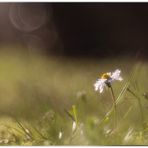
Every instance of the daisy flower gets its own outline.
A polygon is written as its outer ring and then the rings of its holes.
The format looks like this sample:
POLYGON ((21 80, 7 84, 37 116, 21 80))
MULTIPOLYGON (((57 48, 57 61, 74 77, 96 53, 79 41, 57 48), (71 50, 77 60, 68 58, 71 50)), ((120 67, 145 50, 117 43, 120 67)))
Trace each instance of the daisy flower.
POLYGON ((112 72, 105 73, 101 76, 102 77, 98 79, 94 85, 95 89, 95 91, 99 91, 101 94, 103 91, 105 86, 108 85, 106 86, 111 87, 111 82, 113 82, 115 80, 122 81, 123 79, 120 75, 121 71, 118 69, 116 70, 115 71, 111 73, 112 72))

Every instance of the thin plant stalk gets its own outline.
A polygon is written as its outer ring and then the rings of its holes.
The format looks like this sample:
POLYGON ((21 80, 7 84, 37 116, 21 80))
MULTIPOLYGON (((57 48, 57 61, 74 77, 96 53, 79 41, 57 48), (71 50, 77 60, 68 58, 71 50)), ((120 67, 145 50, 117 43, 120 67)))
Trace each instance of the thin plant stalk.
POLYGON ((111 85, 110 86, 111 94, 113 102, 114 110, 114 125, 116 129, 117 126, 117 110, 116 101, 113 89, 111 85))
POLYGON ((135 97, 138 99, 138 103, 140 111, 141 117, 141 122, 143 126, 144 129, 144 115, 142 107, 141 99, 133 92, 128 88, 127 90, 135 97))
MULTIPOLYGON (((116 100, 116 106, 122 101, 124 97, 123 97, 125 93, 126 92, 129 85, 129 83, 126 83, 125 86, 124 86, 116 100)), ((109 116, 111 115, 114 110, 114 109, 113 105, 112 108, 107 112, 105 116, 100 123, 100 125, 104 123, 104 121, 108 120, 109 116)))

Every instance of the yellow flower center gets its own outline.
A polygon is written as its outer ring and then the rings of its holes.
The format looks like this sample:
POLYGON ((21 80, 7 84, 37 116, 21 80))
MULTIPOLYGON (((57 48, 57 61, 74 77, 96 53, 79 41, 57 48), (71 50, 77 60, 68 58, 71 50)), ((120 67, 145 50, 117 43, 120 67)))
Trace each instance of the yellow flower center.
POLYGON ((101 79, 110 79, 111 77, 110 78, 111 74, 109 73, 104 73, 101 77, 101 79))

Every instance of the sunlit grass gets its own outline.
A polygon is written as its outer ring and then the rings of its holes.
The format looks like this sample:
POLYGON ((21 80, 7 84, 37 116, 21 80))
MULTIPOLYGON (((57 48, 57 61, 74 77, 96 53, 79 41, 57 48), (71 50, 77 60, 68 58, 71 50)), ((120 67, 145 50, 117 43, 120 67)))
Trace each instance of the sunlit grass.
POLYGON ((148 85, 148 81, 147 77, 148 73, 148 63, 126 57, 119 57, 101 60, 101 59, 66 58, 41 55, 28 55, 21 52, 6 52, 2 51, 0 55, 0 116, 0 144, 3 145, 147 145, 148 127, 148 96, 147 92, 148 85), (124 80, 121 83, 113 82, 112 88, 113 87, 116 100, 118 120, 118 125, 115 131, 113 133, 113 124, 114 124, 112 100, 108 89, 101 94, 99 92, 95 92, 93 86, 97 78, 104 72, 113 71, 118 68, 123 72, 121 74, 124 80), (132 90, 140 100, 144 116, 143 123, 141 123, 141 114, 137 98, 126 89, 132 90), (60 131, 61 133, 60 139, 59 136, 60 131), (73 130, 74 123, 76 124, 73 130))

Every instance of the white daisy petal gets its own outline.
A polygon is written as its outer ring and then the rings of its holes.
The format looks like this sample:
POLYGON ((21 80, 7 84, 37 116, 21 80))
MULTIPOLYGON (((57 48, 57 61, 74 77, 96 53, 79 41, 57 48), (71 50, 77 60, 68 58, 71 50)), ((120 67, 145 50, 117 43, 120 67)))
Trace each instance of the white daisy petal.
POLYGON ((103 91, 104 86, 102 85, 100 85, 99 89, 101 94, 103 91))
POLYGON ((102 93, 104 88, 106 79, 98 79, 94 85, 95 89, 95 91, 98 91, 98 89, 100 93, 102 93))
POLYGON ((119 78, 118 76, 118 80, 121 81, 124 79, 120 76, 119 78))
POLYGON ((117 80, 122 81, 123 79, 120 75, 121 72, 118 68, 116 71, 115 69, 115 73, 114 71, 111 76, 112 80, 117 80))

